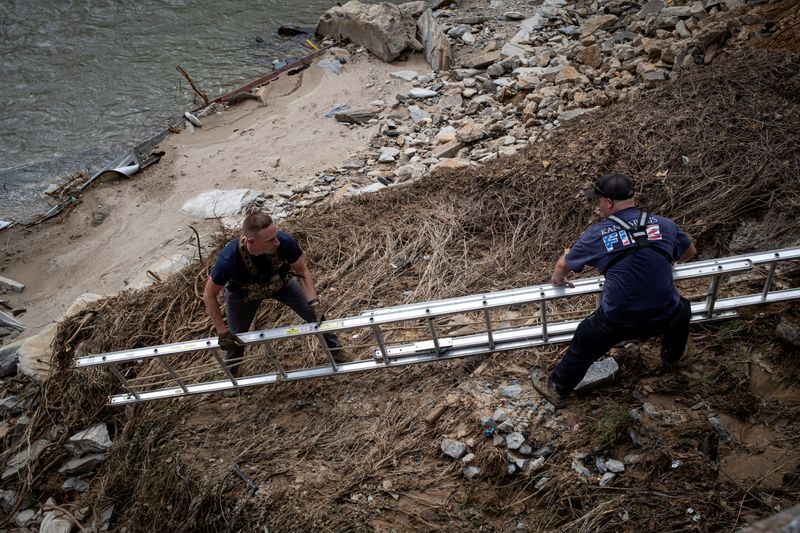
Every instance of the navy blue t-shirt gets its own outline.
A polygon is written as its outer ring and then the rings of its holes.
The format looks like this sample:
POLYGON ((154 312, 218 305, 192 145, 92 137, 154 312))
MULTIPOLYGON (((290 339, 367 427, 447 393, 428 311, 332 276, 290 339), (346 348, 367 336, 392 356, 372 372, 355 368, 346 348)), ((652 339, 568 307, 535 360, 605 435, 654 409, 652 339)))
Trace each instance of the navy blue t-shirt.
MULTIPOLYGON (((673 280, 672 266, 661 253, 650 249, 644 248, 621 259, 605 273, 605 283, 601 307, 611 321, 629 324, 647 324, 661 320, 673 314, 679 303, 679 296, 673 280)), ((588 227, 564 258, 572 271, 581 272, 586 265, 595 266, 602 272, 615 255, 626 249, 636 246, 632 236, 613 221, 606 219, 588 227)), ((651 214, 647 223, 647 232, 651 247, 657 247, 677 261, 690 246, 692 241, 673 220, 651 214)), ((641 212, 638 208, 632 207, 615 214, 635 229, 641 212)))
MULTIPOLYGON (((227 243, 219 255, 210 277, 215 284, 224 286, 230 282, 228 289, 236 292, 243 284, 268 281, 275 272, 271 254, 251 255, 252 260, 259 274, 258 279, 253 277, 238 252, 239 239, 234 239, 227 243)), ((282 231, 278 231, 277 236, 280 244, 277 249, 278 260, 290 264, 296 262, 302 255, 302 251, 295 239, 282 231)))

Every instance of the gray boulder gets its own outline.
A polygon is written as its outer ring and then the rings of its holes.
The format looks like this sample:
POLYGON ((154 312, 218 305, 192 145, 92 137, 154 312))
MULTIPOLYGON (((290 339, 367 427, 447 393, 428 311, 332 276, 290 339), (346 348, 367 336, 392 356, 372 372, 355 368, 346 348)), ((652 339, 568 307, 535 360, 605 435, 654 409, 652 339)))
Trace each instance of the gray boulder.
POLYGON ((316 28, 316 33, 336 39, 346 38, 357 45, 362 46, 384 62, 390 62, 397 58, 405 49, 417 47, 414 23, 410 16, 397 5, 387 3, 375 4, 363 4, 356 0, 352 0, 341 6, 335 6, 322 15, 316 28))
POLYGON ((75 455, 79 456, 89 452, 105 452, 111 447, 112 443, 105 423, 100 423, 77 433, 71 436, 65 446, 75 455))

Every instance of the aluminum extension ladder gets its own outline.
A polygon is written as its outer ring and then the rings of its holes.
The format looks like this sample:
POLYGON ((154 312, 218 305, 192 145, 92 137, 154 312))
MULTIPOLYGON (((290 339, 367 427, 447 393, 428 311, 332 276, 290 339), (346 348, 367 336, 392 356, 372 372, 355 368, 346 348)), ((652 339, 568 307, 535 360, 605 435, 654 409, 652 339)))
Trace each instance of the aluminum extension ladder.
MULTIPOLYGON (((568 342, 582 318, 596 307, 603 289, 603 277, 574 280, 574 289, 547 284, 366 311, 358 316, 249 332, 238 335, 248 348, 240 377, 235 377, 224 361, 216 337, 79 357, 74 363, 77 369, 106 365, 120 381, 125 392, 109 397, 110 404, 117 406, 289 381, 337 375, 568 342), (323 333, 338 333, 349 357, 358 359, 337 364, 323 339, 323 333)), ((800 299, 800 287, 794 286, 783 273, 796 273, 800 251, 799 247, 683 264, 674 267, 674 278, 685 294, 687 285, 700 294, 687 295, 692 302, 692 322, 699 322, 734 318, 742 307, 800 299), (752 294, 736 295, 736 287, 757 282, 762 289, 752 294), (720 283, 724 278, 736 274, 737 283, 720 283), (702 278, 709 278, 709 286, 697 282, 702 278), (752 276, 755 270, 766 277, 752 276)))

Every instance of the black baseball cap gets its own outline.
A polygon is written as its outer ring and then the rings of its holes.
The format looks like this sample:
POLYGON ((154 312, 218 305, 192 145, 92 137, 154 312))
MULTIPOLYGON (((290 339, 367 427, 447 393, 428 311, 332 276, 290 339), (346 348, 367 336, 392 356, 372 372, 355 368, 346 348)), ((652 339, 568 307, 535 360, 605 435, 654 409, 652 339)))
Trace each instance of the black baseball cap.
POLYGON ((586 197, 592 199, 603 197, 613 200, 624 200, 632 198, 634 194, 633 181, 630 177, 622 174, 610 173, 600 177, 594 186, 585 191, 586 197))

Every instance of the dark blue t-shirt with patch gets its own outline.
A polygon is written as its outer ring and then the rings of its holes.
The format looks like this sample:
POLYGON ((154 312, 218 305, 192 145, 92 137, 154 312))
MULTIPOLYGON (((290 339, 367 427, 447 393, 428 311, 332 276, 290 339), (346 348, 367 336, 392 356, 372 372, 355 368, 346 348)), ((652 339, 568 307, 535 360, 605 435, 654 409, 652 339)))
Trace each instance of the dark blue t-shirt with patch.
MULTIPOLYGON (((656 322, 672 315, 679 303, 679 296, 673 280, 672 266, 660 252, 644 248, 621 259, 605 273, 605 282, 601 307, 611 321, 628 324, 646 324, 656 322)), ((564 258, 572 271, 581 272, 586 265, 595 266, 602 272, 616 254, 636 246, 632 236, 615 222, 606 219, 590 226, 581 236, 564 258)), ((657 247, 677 261, 690 246, 691 240, 674 221, 664 217, 650 215, 647 224, 647 233, 650 247, 657 247)), ((635 229, 641 212, 638 208, 632 207, 615 214, 635 229)))
MULTIPOLYGON (((227 243, 219 255, 210 276, 213 282, 218 285, 228 285, 228 289, 237 292, 241 285, 257 282, 263 282, 269 280, 275 272, 275 267, 272 263, 272 254, 254 255, 250 256, 259 274, 258 278, 253 277, 244 262, 238 250, 239 239, 234 239, 227 243)), ((277 249, 278 258, 280 263, 284 262, 290 264, 296 262, 302 255, 302 251, 295 239, 282 231, 278 231, 277 236, 280 244, 277 249)))

